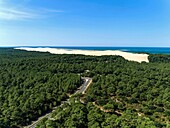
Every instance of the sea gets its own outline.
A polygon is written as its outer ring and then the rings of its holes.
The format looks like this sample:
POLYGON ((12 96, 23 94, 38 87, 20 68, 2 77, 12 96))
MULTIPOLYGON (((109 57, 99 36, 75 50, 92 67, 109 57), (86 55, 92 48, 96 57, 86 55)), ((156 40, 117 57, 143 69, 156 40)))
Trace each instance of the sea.
POLYGON ((136 53, 140 53, 155 54, 170 54, 170 47, 95 47, 79 46, 23 46, 25 47, 38 48, 42 47, 40 48, 59 48, 63 49, 76 50, 98 50, 102 51, 107 50, 118 50, 126 52, 136 53))

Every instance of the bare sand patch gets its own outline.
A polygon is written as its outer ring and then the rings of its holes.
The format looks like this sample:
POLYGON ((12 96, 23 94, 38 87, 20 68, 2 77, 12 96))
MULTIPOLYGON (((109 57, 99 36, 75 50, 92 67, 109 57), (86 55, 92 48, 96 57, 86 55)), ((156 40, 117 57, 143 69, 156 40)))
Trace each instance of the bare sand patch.
POLYGON ((117 55, 121 56, 127 60, 131 61, 135 61, 140 63, 143 62, 149 62, 148 57, 150 55, 146 54, 142 54, 134 53, 125 52, 117 50, 107 50, 103 51, 95 50, 72 50, 68 49, 52 48, 17 48, 15 49, 30 51, 46 52, 48 52, 52 54, 75 54, 86 55, 97 56, 112 55, 117 55))

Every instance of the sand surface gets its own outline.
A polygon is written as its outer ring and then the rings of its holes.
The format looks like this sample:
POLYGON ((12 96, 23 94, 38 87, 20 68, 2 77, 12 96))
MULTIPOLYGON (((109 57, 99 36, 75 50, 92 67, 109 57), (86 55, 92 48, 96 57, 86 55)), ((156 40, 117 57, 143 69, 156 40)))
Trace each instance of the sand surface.
POLYGON ((115 50, 107 50, 103 51, 93 50, 72 50, 68 49, 52 48, 15 48, 17 49, 29 51, 47 52, 51 53, 52 54, 76 54, 87 55, 96 56, 111 55, 117 55, 121 56, 130 61, 135 61, 140 63, 143 62, 149 62, 148 57, 149 55, 148 54, 144 54, 132 53, 126 52, 115 50))

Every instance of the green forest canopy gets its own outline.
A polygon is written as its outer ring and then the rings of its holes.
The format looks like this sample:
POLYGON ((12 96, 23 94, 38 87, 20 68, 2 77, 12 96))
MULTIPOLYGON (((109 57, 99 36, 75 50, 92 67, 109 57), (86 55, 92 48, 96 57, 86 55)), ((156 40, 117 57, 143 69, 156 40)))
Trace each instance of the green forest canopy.
POLYGON ((68 98, 68 93, 73 93, 81 83, 81 76, 85 76, 93 78, 93 82, 88 89, 86 95, 79 95, 72 98, 71 103, 58 108, 53 114, 51 119, 45 119, 39 123, 38 127, 58 128, 71 127, 75 127, 79 128, 80 126, 92 128, 103 127, 111 128, 114 127, 140 127, 138 128, 147 127, 168 127, 170 123, 170 55, 150 55, 149 57, 150 63, 144 63, 130 62, 119 56, 103 56, 99 57, 79 55, 53 55, 49 53, 29 52, 11 49, 5 49, 0 49, 0 127, 10 128, 13 127, 21 127, 29 124, 40 116, 51 110, 55 106, 59 105, 64 100, 68 98), (81 98, 84 103, 79 102, 81 98))

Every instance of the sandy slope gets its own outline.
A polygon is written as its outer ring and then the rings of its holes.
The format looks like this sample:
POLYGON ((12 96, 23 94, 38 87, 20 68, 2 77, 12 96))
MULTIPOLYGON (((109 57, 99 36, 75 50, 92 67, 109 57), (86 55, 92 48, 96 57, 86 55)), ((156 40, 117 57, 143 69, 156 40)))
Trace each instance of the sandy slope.
POLYGON ((34 51, 45 52, 49 52, 53 54, 75 54, 90 55, 95 56, 110 55, 117 55, 121 56, 130 61, 135 61, 140 63, 143 62, 149 62, 148 57, 150 55, 146 54, 140 54, 134 53, 124 52, 116 50, 107 50, 103 51, 91 50, 69 50, 65 49, 53 48, 15 48, 17 49, 29 51, 34 51))

